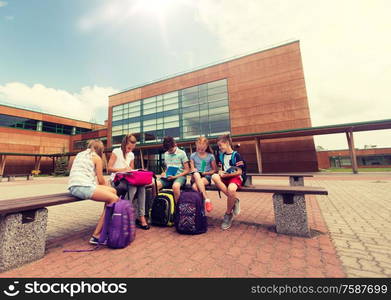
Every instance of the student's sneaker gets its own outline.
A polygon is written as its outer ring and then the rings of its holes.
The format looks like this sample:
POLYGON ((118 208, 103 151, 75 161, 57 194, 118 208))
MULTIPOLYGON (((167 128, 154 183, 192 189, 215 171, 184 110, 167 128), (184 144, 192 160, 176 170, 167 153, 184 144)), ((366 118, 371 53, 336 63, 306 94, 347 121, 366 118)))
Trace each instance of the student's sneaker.
MULTIPOLYGON (((99 243, 99 238, 97 238, 93 236, 92 235, 89 241, 90 244, 94 245, 98 245, 99 243)), ((105 245, 107 244, 107 240, 106 240, 102 243, 100 244, 105 245)))
POLYGON ((213 207, 211 201, 208 199, 206 199, 205 202, 205 208, 207 212, 208 212, 212 211, 213 207))
POLYGON ((89 241, 90 244, 94 245, 98 245, 99 243, 99 238, 97 238, 93 236, 92 235, 89 241))
POLYGON ((223 220, 222 224, 221 225, 221 229, 224 230, 229 229, 231 227, 233 219, 233 215, 232 213, 230 214, 225 214, 223 220))

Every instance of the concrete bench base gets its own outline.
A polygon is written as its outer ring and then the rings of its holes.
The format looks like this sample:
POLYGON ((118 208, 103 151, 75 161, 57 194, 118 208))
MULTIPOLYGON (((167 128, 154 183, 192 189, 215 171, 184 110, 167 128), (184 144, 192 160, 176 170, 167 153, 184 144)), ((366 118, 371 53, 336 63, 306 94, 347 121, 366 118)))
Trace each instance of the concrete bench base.
POLYGON ((0 217, 0 272, 8 270, 39 259, 43 257, 45 252, 45 246, 48 211, 45 207, 37 210, 28 211, 20 213, 13 213, 0 217))
POLYGON ((310 237, 310 229, 308 224, 306 208, 305 195, 274 194, 273 197, 274 212, 275 216, 276 229, 277 233, 291 235, 306 237, 310 237))

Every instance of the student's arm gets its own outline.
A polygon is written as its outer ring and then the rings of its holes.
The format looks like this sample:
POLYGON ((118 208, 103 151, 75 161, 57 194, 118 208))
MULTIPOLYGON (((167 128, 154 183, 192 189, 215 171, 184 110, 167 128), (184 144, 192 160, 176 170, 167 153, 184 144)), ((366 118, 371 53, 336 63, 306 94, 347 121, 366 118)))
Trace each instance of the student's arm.
MULTIPOLYGON (((128 167, 126 168, 113 168, 114 165, 117 159, 117 157, 112 151, 112 153, 109 160, 108 165, 108 172, 111 173, 122 172, 126 172, 132 170, 128 167)), ((133 161, 134 163, 134 160, 133 161)))
POLYGON ((130 163, 130 169, 133 170, 134 170, 134 158, 130 163))
POLYGON ((106 185, 106 181, 104 177, 103 176, 103 165, 102 160, 99 156, 95 155, 94 154, 93 159, 92 157, 95 166, 96 174, 99 186, 100 185, 106 185))
POLYGON ((219 175, 223 178, 227 178, 234 177, 242 175, 242 169, 239 167, 238 167, 236 172, 232 173, 222 173, 219 175))
POLYGON ((198 171, 195 167, 194 161, 191 159, 190 160, 190 168, 191 172, 197 172, 198 171))
POLYGON ((182 163, 183 167, 184 167, 184 171, 181 173, 175 176, 170 176, 169 175, 168 180, 176 180, 174 179, 181 177, 181 176, 185 176, 190 173, 189 161, 186 161, 182 163))

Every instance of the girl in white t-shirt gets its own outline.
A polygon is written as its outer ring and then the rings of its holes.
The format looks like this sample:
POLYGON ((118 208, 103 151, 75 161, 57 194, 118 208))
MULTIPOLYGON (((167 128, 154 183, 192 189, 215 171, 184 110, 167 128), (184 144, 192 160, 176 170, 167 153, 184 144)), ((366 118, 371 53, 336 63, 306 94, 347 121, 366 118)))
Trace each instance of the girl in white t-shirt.
MULTIPOLYGON (((103 175, 103 163, 102 159, 104 151, 104 146, 102 142, 98 140, 90 141, 86 150, 77 154, 73 162, 69 177, 68 188, 71 194, 81 199, 89 199, 99 201, 103 201, 107 204, 111 204, 119 200, 115 189, 106 185, 106 181, 103 175)), ((105 211, 103 211, 95 230, 89 242, 92 244, 98 244, 99 236, 103 226, 105 211)))
POLYGON ((135 147, 137 141, 136 137, 132 134, 127 134, 123 139, 120 148, 113 149, 111 156, 108 163, 108 172, 111 172, 111 180, 112 184, 117 190, 118 194, 124 194, 128 193, 130 201, 134 199, 135 194, 137 198, 138 214, 138 218, 136 221, 136 225, 140 228, 146 230, 150 229, 150 228, 145 218, 145 203, 146 199, 145 186, 133 186, 123 181, 117 186, 114 185, 113 181, 115 177, 115 173, 120 172, 129 172, 134 170, 134 156, 133 151, 135 147))

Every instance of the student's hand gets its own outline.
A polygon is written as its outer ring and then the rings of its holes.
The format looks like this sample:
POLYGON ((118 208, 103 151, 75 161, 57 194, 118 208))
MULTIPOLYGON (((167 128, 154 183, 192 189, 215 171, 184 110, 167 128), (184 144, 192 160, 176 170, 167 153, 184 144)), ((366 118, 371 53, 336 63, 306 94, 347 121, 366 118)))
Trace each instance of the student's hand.
POLYGON ((225 172, 220 170, 218 173, 221 178, 224 178, 226 174, 225 172))
POLYGON ((176 176, 169 176, 167 179, 170 181, 174 180, 179 177, 176 176))
POLYGON ((198 169, 196 168, 194 168, 190 171, 193 173, 198 172, 198 169))
POLYGON ((127 168, 123 168, 122 171, 123 172, 130 172, 133 170, 129 167, 125 167, 127 168))
POLYGON ((160 174, 162 175, 161 176, 162 178, 166 178, 166 173, 164 172, 160 174))

